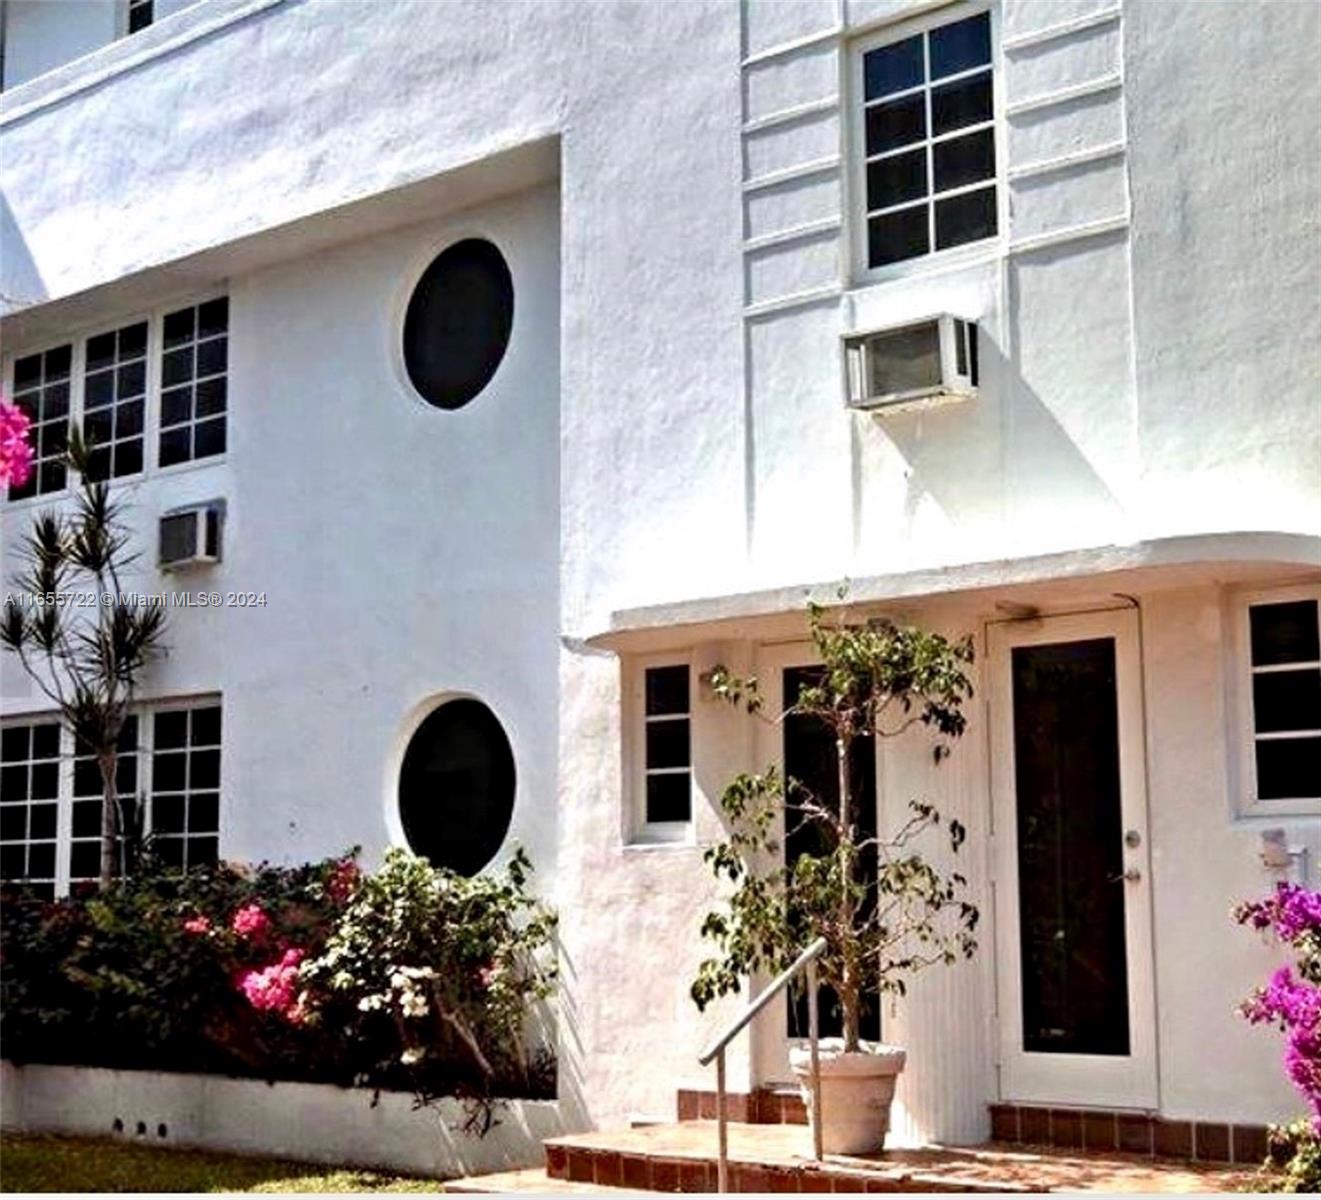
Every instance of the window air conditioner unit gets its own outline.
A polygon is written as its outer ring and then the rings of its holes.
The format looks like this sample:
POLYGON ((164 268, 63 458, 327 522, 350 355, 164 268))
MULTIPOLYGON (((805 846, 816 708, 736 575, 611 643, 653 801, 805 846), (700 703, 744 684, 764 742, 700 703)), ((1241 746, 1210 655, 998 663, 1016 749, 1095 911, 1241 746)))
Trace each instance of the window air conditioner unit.
POLYGON ((844 339, 849 407, 863 410, 903 410, 974 397, 978 384, 977 324, 946 314, 910 324, 864 334, 848 336, 844 339))
POLYGON ((169 571, 184 570, 216 563, 221 560, 224 501, 210 501, 178 508, 162 514, 159 524, 159 546, 158 563, 161 569, 169 571))

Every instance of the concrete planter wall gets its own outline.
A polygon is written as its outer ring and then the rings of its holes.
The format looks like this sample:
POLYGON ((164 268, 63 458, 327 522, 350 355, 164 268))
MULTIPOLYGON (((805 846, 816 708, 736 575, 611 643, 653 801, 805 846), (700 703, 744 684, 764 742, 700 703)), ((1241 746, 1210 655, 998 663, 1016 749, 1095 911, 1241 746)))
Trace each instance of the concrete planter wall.
POLYGON ((40 1065, 16 1066, 6 1061, 0 1067, 0 1117, 6 1130, 121 1137, 125 1141, 278 1156, 321 1163, 381 1167, 445 1178, 536 1165, 542 1161, 542 1139, 567 1132, 559 1101, 510 1101, 497 1112, 498 1123, 483 1137, 462 1132, 463 1111, 455 1100, 415 1110, 410 1093, 382 1093, 375 1107, 371 1090, 286 1082, 274 1083, 212 1076, 40 1065))

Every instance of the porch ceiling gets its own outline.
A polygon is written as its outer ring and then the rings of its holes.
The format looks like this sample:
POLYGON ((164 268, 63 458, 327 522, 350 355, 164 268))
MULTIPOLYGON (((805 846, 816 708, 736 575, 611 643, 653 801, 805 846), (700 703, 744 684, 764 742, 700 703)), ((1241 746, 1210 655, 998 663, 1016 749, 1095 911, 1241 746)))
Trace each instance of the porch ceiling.
MULTIPOLYGON (((1200 585, 1295 581, 1321 574, 1321 536, 1272 532, 1244 531, 1161 538, 1026 557, 952 565, 849 579, 847 604, 851 608, 895 608, 916 601, 939 602, 944 607, 995 615, 997 605, 1022 605, 1042 609, 1097 605, 1117 595, 1200 585)), ((775 640, 804 635, 802 612, 809 597, 826 606, 838 605, 839 580, 735 593, 613 611, 608 627, 584 639, 587 646, 619 652, 651 652, 703 641, 748 638, 775 640)))

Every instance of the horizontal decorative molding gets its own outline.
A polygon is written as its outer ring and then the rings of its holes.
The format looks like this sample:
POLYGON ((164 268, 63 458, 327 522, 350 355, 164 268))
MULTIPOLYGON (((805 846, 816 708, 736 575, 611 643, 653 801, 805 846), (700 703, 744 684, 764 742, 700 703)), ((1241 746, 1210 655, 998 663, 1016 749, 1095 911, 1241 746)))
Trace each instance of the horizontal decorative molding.
POLYGON ((745 69, 763 62, 790 55, 794 53, 841 37, 844 31, 842 26, 837 25, 832 27, 783 42, 752 53, 743 58, 741 65, 745 69))
POLYGON ((1126 153, 1126 142, 1119 141, 1009 168, 1007 176, 1010 182, 1033 178, 1104 160, 1121 157, 1126 153))
POLYGON ((1011 242, 1008 249, 1011 255, 1028 253, 1084 240, 1127 229, 1131 222, 1127 213, 1120 215, 1027 237, 1011 242))
POLYGON ((0 128, 74 96, 262 12, 282 4, 285 0, 249 0, 214 13, 209 6, 183 10, 128 38, 121 38, 12 89, 0 98, 0 128), (176 21, 181 23, 182 28, 174 29, 176 21))
POLYGON ((807 117, 835 111, 840 106, 840 97, 835 94, 780 110, 745 122, 742 128, 745 135, 759 132, 793 122, 807 117))
POLYGON ((1010 118, 1067 103, 1073 100, 1122 88, 1122 77, 1118 72, 1057 90, 1010 103, 1006 106, 1005 113, 1010 118))
POLYGON ((825 158, 771 172, 745 181, 742 186, 745 193, 766 189, 787 182, 819 175, 839 172, 843 162, 838 154, 825 158))
POLYGON ((1001 48, 1007 54, 1012 55, 1023 50, 1049 43, 1089 29, 1119 21, 1122 9, 1116 7, 1081 16, 1037 30, 1002 39, 1001 48))
POLYGON ((743 252, 750 253, 764 249, 812 239, 828 233, 838 231, 842 225, 842 218, 837 215, 783 230, 747 239, 743 243, 743 252))
POLYGON ((754 319, 764 316, 812 305, 839 298, 844 291, 840 284, 833 284, 744 306, 744 319, 754 319))

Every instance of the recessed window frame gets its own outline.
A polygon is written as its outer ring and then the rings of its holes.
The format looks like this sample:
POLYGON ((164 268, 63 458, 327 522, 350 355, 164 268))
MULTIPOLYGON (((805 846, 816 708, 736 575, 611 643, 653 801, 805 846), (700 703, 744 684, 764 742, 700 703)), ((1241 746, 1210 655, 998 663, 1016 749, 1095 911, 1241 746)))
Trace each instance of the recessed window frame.
POLYGON ((152 26, 156 21, 155 6, 155 0, 125 0, 124 13, 124 36, 130 36, 152 26))
MULTIPOLYGON (((1002 256, 1007 245, 1008 211, 1006 180, 1007 150, 999 6, 982 3, 961 3, 940 7, 922 15, 886 24, 846 44, 846 79, 848 102, 845 143, 847 159, 849 261, 855 283, 874 283, 1002 256), (934 245, 934 200, 995 187, 996 232, 989 237, 873 267, 869 264, 868 241, 865 67, 866 53, 920 35, 924 37, 923 54, 928 53, 925 35, 937 29, 986 13, 990 23, 990 68, 992 83, 992 116, 990 121, 973 124, 933 138, 931 132, 930 96, 933 84, 929 76, 911 92, 923 95, 926 109, 926 131, 921 141, 891 151, 899 155, 920 147, 924 148, 928 187, 924 200, 905 201, 892 207, 896 210, 921 204, 926 207, 928 231, 934 245), (992 177, 940 193, 933 192, 932 146, 986 129, 992 130, 996 169, 992 177)), ((938 80, 936 87, 975 75, 986 68, 979 66, 938 80)))
POLYGON ((697 805, 696 762, 698 681, 695 675, 691 653, 643 655, 630 664, 626 700, 626 749, 627 793, 625 841, 636 845, 693 844, 695 839, 695 817, 697 805), (653 774, 686 774, 689 782, 689 817, 682 821, 654 821, 647 818, 647 778, 653 774), (648 715, 646 698, 647 678, 650 670, 684 666, 688 674, 688 711, 684 714, 648 715), (688 723, 689 741, 688 765, 684 768, 652 767, 647 762, 647 728, 650 723, 684 720, 688 723))
MULTIPOLYGON (((221 694, 181 698, 163 698, 135 704, 131 712, 137 719, 137 741, 131 753, 136 755, 135 797, 146 797, 145 831, 154 832, 156 798, 174 794, 157 788, 154 776, 155 724, 159 714, 191 711, 216 707, 220 709, 219 773, 216 788, 202 787, 188 790, 206 795, 217 794, 216 830, 190 828, 183 836, 190 841, 215 837, 217 858, 223 857, 226 821, 225 761, 226 757, 225 706, 221 694)), ((86 793, 76 794, 76 763, 85 756, 77 752, 72 731, 60 721, 58 714, 47 710, 8 715, 0 723, 0 730, 47 723, 59 723, 58 779, 54 895, 66 896, 75 884, 95 881, 95 877, 73 873, 73 844, 95 841, 99 850, 99 836, 74 834, 74 804, 98 798, 86 793)), ((189 754, 211 750, 212 746, 189 746, 189 754)), ((5 880, 6 885, 20 882, 5 880)))
MULTIPOLYGON (((71 346, 70 387, 68 420, 85 428, 87 347, 91 339, 147 322, 146 388, 143 424, 143 465, 140 471, 111 478, 108 482, 113 486, 140 481, 147 477, 181 473, 222 463, 227 459, 233 426, 232 387, 233 363, 227 352, 226 381, 226 449, 219 453, 161 466, 159 460, 161 430, 163 330, 167 315, 226 297, 230 302, 226 339, 232 352, 233 330, 233 295, 228 285, 199 294, 185 294, 145 311, 140 310, 79 328, 59 338, 48 339, 29 348, 6 352, 0 362, 0 377, 6 397, 13 397, 16 362, 66 346, 71 346)), ((0 510, 18 511, 25 507, 38 506, 68 496, 73 486, 71 477, 66 477, 64 488, 10 500, 7 490, 0 489, 0 510)))
POLYGON ((1311 733, 1303 729, 1258 733, 1254 708, 1253 680, 1256 675, 1282 670, 1321 669, 1321 663, 1299 661, 1272 667, 1253 665, 1251 648, 1251 611, 1255 606, 1304 601, 1316 602, 1318 612, 1318 635, 1321 639, 1321 581, 1241 590, 1231 593, 1228 617, 1231 623, 1230 651, 1227 669, 1230 674, 1230 701, 1227 712, 1232 723, 1230 745, 1233 750, 1232 778, 1234 782, 1237 815, 1248 817, 1280 817, 1321 814, 1321 780, 1315 796, 1263 799, 1258 794, 1256 752, 1257 741, 1311 733))

